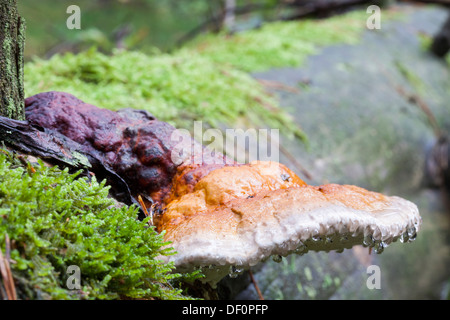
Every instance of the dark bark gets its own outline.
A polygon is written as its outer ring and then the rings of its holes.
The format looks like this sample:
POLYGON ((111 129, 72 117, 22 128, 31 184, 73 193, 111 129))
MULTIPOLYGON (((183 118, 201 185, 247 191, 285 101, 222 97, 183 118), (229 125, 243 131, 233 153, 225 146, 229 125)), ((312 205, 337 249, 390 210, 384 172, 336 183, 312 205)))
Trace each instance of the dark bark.
POLYGON ((429 4, 440 5, 446 7, 450 7, 450 0, 398 0, 396 1, 408 3, 429 4))
POLYGON ((25 116, 24 111, 23 65, 23 58, 25 38, 25 20, 19 15, 17 7, 17 0, 0 0, 0 96, 0 115, 10 118, 20 120, 24 120, 25 116))
POLYGON ((277 9, 290 7, 296 9, 295 13, 289 16, 284 16, 271 20, 295 20, 310 17, 322 18, 348 9, 360 5, 381 4, 382 0, 313 0, 309 1, 299 0, 297 1, 281 1, 275 4, 259 3, 249 3, 244 5, 232 7, 227 11, 222 11, 219 15, 215 15, 212 11, 211 17, 198 26, 187 33, 177 41, 177 46, 180 46, 194 38, 199 34, 208 30, 218 31, 218 21, 222 21, 227 12, 233 13, 234 18, 254 12, 279 8, 277 9))
MULTIPOLYGON (((26 121, 15 120, 5 117, 0 116, 0 140, 3 144, 17 152, 34 155, 44 160, 48 163, 64 168, 68 168, 73 172, 80 170, 84 170, 85 174, 89 177, 89 172, 94 172, 99 182, 106 179, 107 184, 111 186, 110 193, 117 200, 126 204, 130 205, 137 202, 133 197, 126 182, 118 175, 93 154, 86 153, 81 145, 56 131, 50 130, 43 128, 38 125, 33 125, 26 121)), ((144 214, 140 213, 142 218, 144 214)))
POLYGON ((319 18, 327 17, 334 14, 336 11, 345 10, 352 7, 365 4, 368 5, 373 4, 374 0, 343 0, 325 1, 321 0, 323 1, 299 2, 299 1, 291 3, 289 6, 298 8, 298 11, 292 15, 285 18, 282 20, 295 20, 310 17, 321 17, 319 18))
POLYGON ((438 34, 434 37, 433 42, 431 48, 431 52, 433 52, 436 56, 440 57, 444 57, 450 50, 450 14, 448 18, 448 19, 442 27, 438 34))
POLYGON ((203 146, 192 139, 190 135, 178 136, 181 140, 172 138, 175 128, 165 122, 159 121, 146 111, 131 109, 126 109, 115 112, 88 104, 67 93, 59 92, 45 92, 25 99, 26 122, 0 116, 0 140, 12 149, 36 156, 61 167, 68 167, 75 171, 82 169, 88 174, 92 172, 99 181, 105 179, 111 187, 111 195, 118 200, 127 204, 137 203, 140 195, 148 209, 155 204, 161 206, 172 194, 172 186, 175 180, 180 181, 180 185, 187 188, 193 187, 197 181, 214 169, 234 162, 222 155, 203 152, 203 146), (183 150, 182 162, 173 161, 172 155, 180 158, 179 147, 183 150), (211 164, 202 165, 204 161, 211 160, 211 164), (187 150, 195 152, 191 154, 183 154, 187 150))

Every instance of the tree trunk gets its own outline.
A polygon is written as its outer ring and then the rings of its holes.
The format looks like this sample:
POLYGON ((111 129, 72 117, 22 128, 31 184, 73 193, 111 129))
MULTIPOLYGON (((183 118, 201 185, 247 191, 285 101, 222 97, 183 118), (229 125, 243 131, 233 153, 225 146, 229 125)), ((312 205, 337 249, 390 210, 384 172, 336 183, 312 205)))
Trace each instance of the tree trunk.
POLYGON ((236 0, 225 0, 224 12, 223 27, 226 31, 230 31, 233 29, 235 21, 236 0))
POLYGON ((17 0, 0 0, 0 116, 2 116, 18 120, 25 120, 24 105, 23 68, 23 58, 25 39, 25 21, 19 14, 17 7, 17 0))

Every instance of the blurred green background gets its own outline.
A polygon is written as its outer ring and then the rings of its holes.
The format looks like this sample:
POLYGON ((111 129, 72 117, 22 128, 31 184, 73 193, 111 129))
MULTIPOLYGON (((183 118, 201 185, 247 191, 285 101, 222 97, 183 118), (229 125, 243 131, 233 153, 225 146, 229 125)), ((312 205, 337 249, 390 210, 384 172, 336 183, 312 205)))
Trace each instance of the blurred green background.
POLYGON ((110 50, 114 44, 114 35, 121 30, 129 32, 125 40, 127 46, 137 49, 148 50, 155 46, 165 50, 173 46, 177 38, 181 36, 184 30, 191 28, 199 22, 199 17, 205 9, 205 1, 184 1, 182 5, 177 5, 177 1, 115 0, 73 1, 35 0, 23 0, 18 3, 20 12, 27 22, 26 58, 36 55, 43 57, 58 52, 83 50, 85 46, 96 45, 103 50, 110 50), (66 26, 66 19, 70 16, 66 12, 67 7, 73 4, 78 5, 81 10, 82 30, 69 30, 66 26))
MULTIPOLYGON (((136 49, 146 52, 151 52, 156 48, 165 51, 173 49, 186 34, 213 16, 218 15, 221 10, 221 1, 205 1, 201 0, 185 1, 167 0, 163 1, 151 0, 83 0, 79 1, 69 0, 20 0, 18 5, 21 15, 27 20, 27 31, 26 58, 28 59, 34 55, 48 57, 57 52, 74 51, 80 51, 95 44, 100 50, 108 52, 120 42, 128 49, 136 49), (71 15, 65 12, 70 5, 78 5, 81 10, 81 30, 69 30, 66 26, 66 19, 71 15)), ((270 16, 280 12, 272 10, 259 10, 257 14, 270 16)), ((277 1, 268 0, 257 2, 271 9, 277 1)), ((251 1, 237 1, 238 6, 242 3, 251 3, 251 1)))

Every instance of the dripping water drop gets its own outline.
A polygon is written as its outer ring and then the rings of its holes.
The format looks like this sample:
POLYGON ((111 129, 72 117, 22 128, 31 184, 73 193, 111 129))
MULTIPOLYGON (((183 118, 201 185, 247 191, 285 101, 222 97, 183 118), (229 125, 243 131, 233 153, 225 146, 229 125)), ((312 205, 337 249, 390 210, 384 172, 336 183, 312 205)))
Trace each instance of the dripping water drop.
POLYGON ((232 278, 236 278, 241 274, 242 274, 244 270, 243 269, 236 266, 231 266, 229 272, 229 277, 232 278))
POLYGON ((282 256, 280 255, 274 255, 273 257, 272 255, 272 260, 277 263, 280 263, 282 260, 282 256))
POLYGON ((380 243, 376 243, 374 249, 375 253, 380 254, 384 251, 385 244, 382 242, 378 242, 380 243))
POLYGON ((374 245, 374 239, 371 234, 364 236, 363 244, 366 246, 370 247, 374 245))

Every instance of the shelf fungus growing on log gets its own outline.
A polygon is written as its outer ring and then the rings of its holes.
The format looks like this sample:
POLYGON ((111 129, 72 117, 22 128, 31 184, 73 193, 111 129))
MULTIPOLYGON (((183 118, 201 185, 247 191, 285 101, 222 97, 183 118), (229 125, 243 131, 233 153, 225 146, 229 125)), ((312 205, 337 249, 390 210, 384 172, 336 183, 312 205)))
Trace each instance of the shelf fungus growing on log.
MULTIPOLYGON (((170 138, 175 129, 167 123, 159 121, 147 112, 135 110, 110 111, 87 104, 66 93, 51 92, 39 94, 26 99, 26 119, 32 126, 45 128, 48 132, 58 132, 78 146, 76 151, 96 160, 104 167, 120 176, 128 186, 132 198, 142 197, 155 209, 153 219, 157 232, 164 232, 165 240, 169 241, 177 253, 169 258, 179 270, 190 270, 200 267, 206 276, 205 281, 213 285, 229 273, 234 274, 271 257, 278 259, 291 253, 304 254, 311 250, 318 251, 342 250, 357 245, 372 247, 379 253, 392 242, 399 240, 403 242, 414 240, 421 224, 421 218, 417 208, 413 203, 398 197, 371 192, 356 186, 331 184, 316 186, 308 185, 284 165, 278 163, 257 161, 242 165, 229 160, 223 155, 210 155, 216 159, 213 164, 203 164, 190 157, 173 162, 173 150, 180 143, 170 138)), ((200 144, 190 140, 183 148, 204 150, 200 144)))
POLYGON ((170 258, 178 267, 189 269, 201 265, 207 281, 213 284, 225 276, 250 267, 272 256, 276 260, 292 253, 303 255, 310 250, 319 251, 342 250, 357 245, 373 247, 375 252, 380 253, 390 244, 399 239, 403 242, 414 239, 421 223, 421 219, 417 208, 413 203, 398 197, 389 197, 354 186, 330 184, 317 187, 308 185, 282 165, 257 162, 235 167, 226 167, 214 170, 197 183, 193 191, 178 198, 169 203, 159 225, 159 230, 166 232, 165 239, 171 241, 178 253, 170 258), (282 181, 281 176, 287 173, 292 178, 287 181, 282 181))

